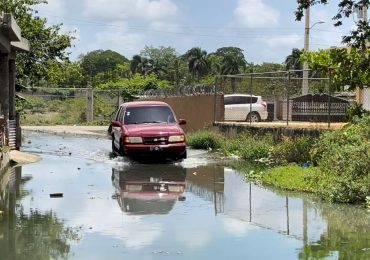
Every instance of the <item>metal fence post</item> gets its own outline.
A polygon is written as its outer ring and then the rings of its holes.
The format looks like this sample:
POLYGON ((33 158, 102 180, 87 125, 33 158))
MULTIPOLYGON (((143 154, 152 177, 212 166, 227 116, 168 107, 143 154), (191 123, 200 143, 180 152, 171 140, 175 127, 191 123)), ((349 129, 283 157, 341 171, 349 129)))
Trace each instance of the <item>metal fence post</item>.
POLYGON ((217 116, 216 114, 217 110, 217 88, 218 78, 217 76, 215 80, 214 91, 214 123, 216 122, 217 116))
POLYGON ((331 85, 332 73, 332 69, 330 68, 328 68, 329 79, 328 86, 328 128, 330 128, 331 120, 331 85))
POLYGON ((87 103, 86 118, 87 122, 92 122, 93 120, 93 90, 91 86, 88 86, 87 90, 86 91, 87 103))
POLYGON ((117 91, 117 107, 119 107, 122 102, 121 95, 121 91, 119 88, 117 91))
POLYGON ((289 101, 290 95, 289 91, 290 93, 291 77, 290 71, 288 71, 288 78, 287 93, 287 98, 286 111, 287 109, 286 114, 286 122, 288 126, 289 124, 289 111, 290 103, 289 101))
POLYGON ((253 74, 251 74, 250 79, 250 107, 249 116, 250 126, 252 123, 252 97, 253 87, 252 89, 253 83, 253 74))

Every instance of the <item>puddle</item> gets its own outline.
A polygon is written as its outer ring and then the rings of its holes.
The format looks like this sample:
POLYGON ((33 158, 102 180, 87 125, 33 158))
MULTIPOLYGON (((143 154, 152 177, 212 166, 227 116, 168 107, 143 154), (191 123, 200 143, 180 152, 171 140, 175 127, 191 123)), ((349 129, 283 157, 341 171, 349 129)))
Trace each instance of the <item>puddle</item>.
POLYGON ((1 259, 24 259, 23 254, 29 259, 56 259, 60 258, 75 259, 192 259, 370 259, 370 213, 359 207, 318 203, 306 196, 294 193, 274 192, 268 189, 246 182, 244 176, 228 167, 213 163, 204 151, 190 151, 189 158, 181 163, 155 164, 143 164, 118 157, 110 158, 110 140, 98 138, 64 137, 30 132, 26 137, 24 150, 36 152, 44 159, 38 163, 12 169, 0 176, 0 245, 1 259))

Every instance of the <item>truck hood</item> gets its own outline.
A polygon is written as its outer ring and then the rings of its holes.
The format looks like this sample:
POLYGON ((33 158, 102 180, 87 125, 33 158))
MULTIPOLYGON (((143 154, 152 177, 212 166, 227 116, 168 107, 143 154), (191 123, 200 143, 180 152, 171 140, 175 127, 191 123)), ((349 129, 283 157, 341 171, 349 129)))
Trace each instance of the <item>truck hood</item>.
POLYGON ((182 134, 184 133, 180 126, 177 124, 141 124, 137 125, 135 124, 131 124, 129 125, 125 125, 125 127, 127 135, 132 136, 140 136, 144 137, 149 136, 166 136, 173 135, 182 134))

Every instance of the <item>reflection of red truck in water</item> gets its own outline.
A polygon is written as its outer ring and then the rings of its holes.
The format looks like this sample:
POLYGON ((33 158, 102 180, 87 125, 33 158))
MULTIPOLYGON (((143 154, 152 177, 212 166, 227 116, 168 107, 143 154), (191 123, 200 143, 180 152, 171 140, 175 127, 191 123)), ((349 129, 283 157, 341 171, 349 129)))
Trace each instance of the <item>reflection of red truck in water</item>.
POLYGON ((181 200, 184 198, 182 194, 185 190, 185 185, 186 171, 181 167, 169 164, 160 164, 156 165, 150 164, 137 165, 129 166, 122 169, 117 169, 113 168, 112 175, 112 183, 115 188, 118 201, 122 211, 132 214, 167 214, 173 207, 177 200, 181 200))

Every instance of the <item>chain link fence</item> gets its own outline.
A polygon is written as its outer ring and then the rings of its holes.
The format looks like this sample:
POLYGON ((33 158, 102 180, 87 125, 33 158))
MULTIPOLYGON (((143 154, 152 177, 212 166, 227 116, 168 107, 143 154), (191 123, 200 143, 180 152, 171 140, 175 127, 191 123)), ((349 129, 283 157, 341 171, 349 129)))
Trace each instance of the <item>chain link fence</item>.
POLYGON ((347 94, 334 92, 331 87, 329 78, 323 78, 316 75, 311 75, 306 79, 302 79, 302 71, 278 71, 276 72, 254 73, 239 75, 225 75, 219 77, 220 89, 224 95, 225 117, 225 121, 246 121, 252 123, 259 121, 282 121, 288 124, 293 121, 300 122, 328 123, 335 122, 342 122, 347 120, 346 112, 349 104, 355 100, 355 93, 349 95, 347 94))
POLYGON ((361 90, 360 94, 361 94, 362 107, 368 111, 370 111, 370 87, 366 87, 362 90, 361 90))
POLYGON ((119 90, 94 90, 90 88, 28 88, 17 93, 17 108, 21 113, 21 123, 25 125, 74 124, 79 124, 87 122, 95 124, 107 124, 113 117, 118 105, 123 102, 121 95, 119 90))
MULTIPOLYGON (((215 111, 215 119, 221 108, 224 112, 224 121, 239 121, 253 123, 257 121, 278 122, 316 122, 323 122, 328 123, 345 121, 348 105, 355 100, 355 93, 336 93, 331 88, 329 78, 323 78, 318 75, 311 75, 305 80, 308 87, 307 91, 303 94, 302 85, 303 87, 302 71, 274 71, 276 72, 254 73, 235 75, 225 75, 217 77, 216 82, 208 85, 186 86, 178 88, 148 90, 135 97, 129 96, 123 89, 101 90, 86 88, 27 88, 18 93, 18 111, 21 111, 21 121, 22 125, 67 124, 80 124, 86 122, 97 124, 107 124, 114 116, 118 106, 123 102, 130 101, 134 98, 154 99, 158 98, 208 95, 223 96, 223 98, 218 98, 214 108, 209 108, 215 111)), ((363 96, 364 105, 370 106, 369 101, 365 100, 369 93, 363 96)), ((364 91, 370 91, 368 87, 364 91)), ((203 108, 199 107, 200 113, 203 108)))

